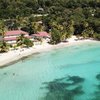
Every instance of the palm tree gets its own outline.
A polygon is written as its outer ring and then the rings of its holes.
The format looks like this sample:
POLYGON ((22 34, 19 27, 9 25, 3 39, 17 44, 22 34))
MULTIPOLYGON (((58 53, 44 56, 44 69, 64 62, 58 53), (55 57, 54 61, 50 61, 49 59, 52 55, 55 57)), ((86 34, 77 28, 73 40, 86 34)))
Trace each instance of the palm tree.
POLYGON ((87 27, 82 33, 83 38, 85 38, 92 37, 92 39, 94 35, 94 31, 91 27, 87 27))
POLYGON ((17 41, 16 41, 18 46, 22 46, 24 43, 24 34, 21 34, 18 38, 17 36, 17 41))
POLYGON ((4 40, 3 42, 0 42, 0 53, 5 52, 7 52, 9 49, 7 44, 4 40))
POLYGON ((31 47, 33 46, 33 42, 29 39, 26 37, 24 37, 24 34, 21 34, 18 38, 17 36, 17 41, 16 41, 18 46, 21 46, 24 47, 22 46, 31 47))
POLYGON ((63 41, 67 41, 65 40, 71 37, 71 36, 70 32, 69 34, 66 30, 62 32, 61 39, 63 41))
POLYGON ((37 33, 39 30, 39 24, 35 22, 32 22, 32 27, 34 31, 34 33, 37 33))
POLYGON ((89 25, 89 23, 85 21, 82 23, 84 28, 86 29, 89 25))
POLYGON ((60 42, 61 42, 61 35, 62 35, 58 29, 54 28, 53 28, 51 32, 51 42, 52 44, 56 44, 60 42))
POLYGON ((3 21, 0 21, 0 34, 4 39, 5 33, 7 29, 5 26, 3 21))
POLYGON ((66 29, 69 34, 74 34, 74 29, 75 31, 74 26, 74 21, 73 20, 69 20, 67 25, 66 29))

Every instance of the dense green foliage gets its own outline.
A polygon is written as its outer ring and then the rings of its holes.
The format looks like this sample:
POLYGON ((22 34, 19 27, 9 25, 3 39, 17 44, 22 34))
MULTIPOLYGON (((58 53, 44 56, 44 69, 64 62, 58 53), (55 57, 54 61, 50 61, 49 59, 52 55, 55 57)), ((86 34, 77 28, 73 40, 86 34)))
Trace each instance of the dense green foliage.
POLYGON ((38 5, 37 0, 0 0, 0 18, 14 18, 18 15, 19 16, 28 16, 33 13, 36 12, 39 6, 38 5))
POLYGON ((50 6, 49 10, 49 14, 48 18, 45 19, 45 23, 50 25, 50 22, 52 22, 56 20, 58 23, 63 25, 63 23, 64 23, 68 24, 68 20, 73 20, 74 22, 74 27, 75 29, 74 33, 77 34, 81 33, 85 28, 84 26, 84 22, 85 23, 87 22, 89 25, 89 27, 92 27, 95 32, 100 33, 100 0, 56 0, 53 4, 52 2, 52 6, 50 6))
MULTIPOLYGON (((49 10, 49 14, 44 20, 44 22, 47 27, 46 31, 47 29, 48 31, 52 29, 52 27, 55 27, 56 26, 59 31, 59 26, 64 28, 63 29, 62 32, 61 31, 60 29, 60 33, 62 33, 63 33, 63 31, 66 33, 78 35, 83 36, 83 38, 96 37, 98 39, 100 39, 98 34, 100 33, 100 0, 57 0, 51 4, 49 10)), ((51 0, 53 1, 55 0, 51 0)))
POLYGON ((52 44, 56 44, 60 42, 61 42, 61 36, 60 31, 54 28, 55 29, 52 29, 51 35, 52 39, 51 42, 52 44))
POLYGON ((16 29, 20 28, 30 33, 30 34, 34 33, 38 31, 45 30, 49 32, 51 32, 52 28, 54 28, 61 33, 61 38, 62 36, 64 41, 65 36, 67 39, 67 35, 65 34, 68 34, 68 36, 73 34, 82 36, 85 38, 92 37, 98 37, 99 39, 99 35, 96 35, 100 33, 100 0, 0 0, 0 19, 5 19, 0 21, 0 24, 2 21, 4 22, 0 27, 3 26, 4 29, 4 23, 6 28, 6 25, 8 29, 16 29), (35 17, 34 18, 35 14, 48 14, 48 16, 43 16, 35 17), (36 24, 33 23, 38 21, 42 21, 44 23, 41 25, 40 26, 36 24), (97 36, 94 36, 95 35, 97 36))
POLYGON ((6 42, 2 41, 1 43, 0 41, 0 53, 7 52, 8 50, 8 46, 6 42))
POLYGON ((33 46, 33 42, 22 34, 22 35, 17 38, 17 46, 28 47, 32 47, 33 46))

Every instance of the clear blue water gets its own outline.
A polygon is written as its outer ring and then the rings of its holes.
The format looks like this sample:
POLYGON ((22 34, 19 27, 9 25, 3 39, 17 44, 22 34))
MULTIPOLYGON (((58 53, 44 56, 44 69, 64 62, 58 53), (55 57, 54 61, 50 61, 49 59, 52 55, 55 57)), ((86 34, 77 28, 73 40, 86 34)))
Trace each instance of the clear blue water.
POLYGON ((9 66, 2 69, 0 69, 0 100, 100 100, 100 43, 87 43, 89 44, 84 44, 71 46, 65 48, 57 49, 47 52, 35 55, 32 56, 15 64, 9 66))

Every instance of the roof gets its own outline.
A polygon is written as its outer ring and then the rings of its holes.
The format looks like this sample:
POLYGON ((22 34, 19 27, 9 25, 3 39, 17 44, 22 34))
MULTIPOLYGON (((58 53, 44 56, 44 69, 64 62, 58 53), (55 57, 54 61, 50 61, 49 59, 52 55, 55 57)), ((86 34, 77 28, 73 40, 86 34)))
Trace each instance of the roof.
POLYGON ((33 36, 24 36, 27 37, 29 39, 33 38, 31 37, 33 36))
POLYGON ((42 37, 50 37, 49 33, 45 32, 39 32, 35 34, 33 34, 33 36, 42 37))
POLYGON ((16 40, 16 37, 12 37, 10 38, 5 38, 2 40, 8 41, 12 41, 16 40))
POLYGON ((13 31, 8 31, 4 34, 7 36, 14 35, 27 34, 29 34, 27 32, 20 30, 11 30, 13 31))
MULTIPOLYGON (((8 41, 13 41, 17 39, 16 37, 9 37, 7 38, 3 38, 3 40, 8 41)), ((24 36, 27 37, 29 39, 33 38, 30 36, 24 36)))

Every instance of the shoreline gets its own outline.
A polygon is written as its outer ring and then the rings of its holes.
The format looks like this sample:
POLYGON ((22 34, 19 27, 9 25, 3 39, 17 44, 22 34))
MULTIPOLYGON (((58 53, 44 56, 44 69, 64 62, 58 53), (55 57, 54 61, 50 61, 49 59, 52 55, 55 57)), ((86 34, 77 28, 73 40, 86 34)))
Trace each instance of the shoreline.
POLYGON ((8 66, 14 64, 19 61, 27 58, 32 55, 37 54, 44 52, 45 52, 56 49, 67 47, 75 45, 78 45, 84 43, 95 43, 93 42, 97 43, 95 42, 99 43, 99 41, 93 40, 92 39, 78 40, 77 41, 72 38, 71 38, 67 41, 69 42, 64 43, 60 43, 56 45, 51 45, 47 43, 41 44, 43 45, 38 45, 28 48, 24 48, 16 50, 9 51, 6 53, 1 53, 0 56, 0 68, 3 68, 8 66))

